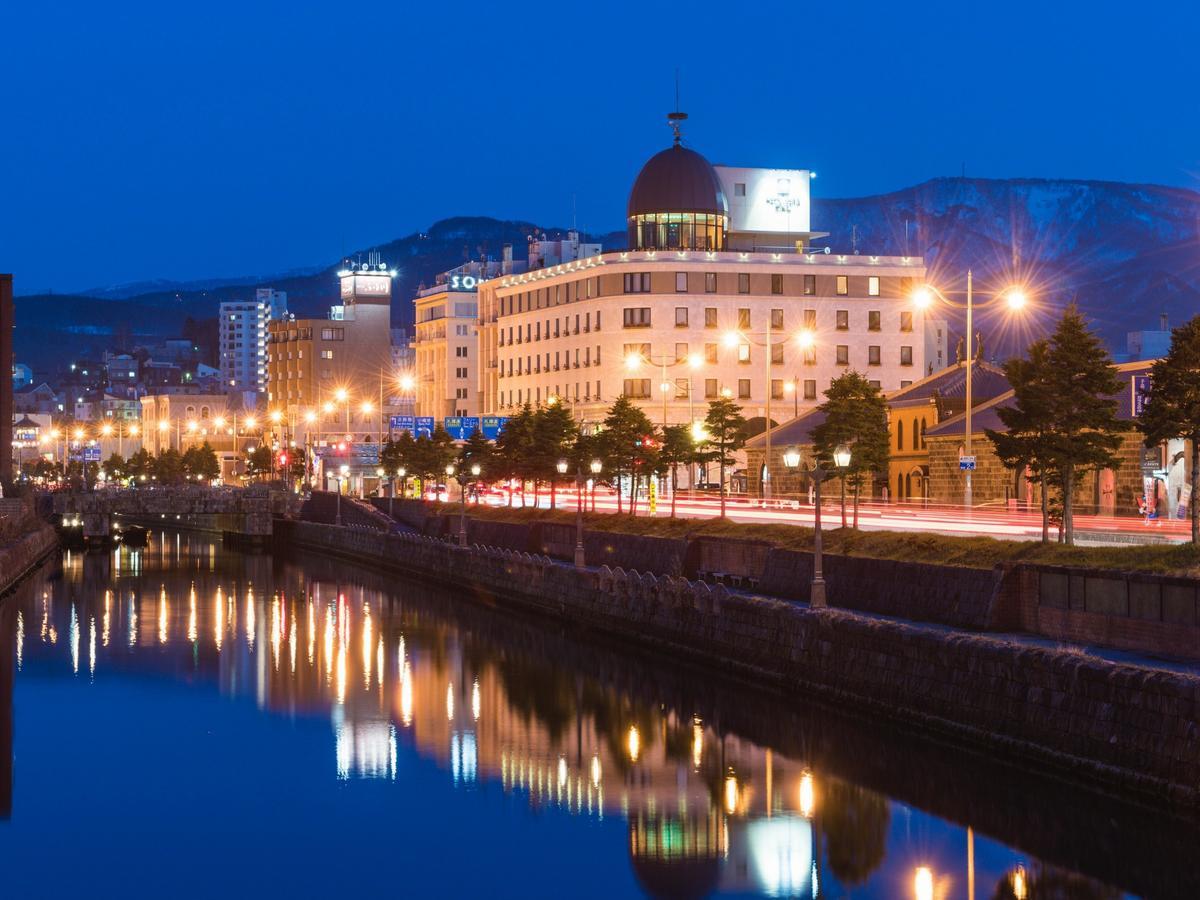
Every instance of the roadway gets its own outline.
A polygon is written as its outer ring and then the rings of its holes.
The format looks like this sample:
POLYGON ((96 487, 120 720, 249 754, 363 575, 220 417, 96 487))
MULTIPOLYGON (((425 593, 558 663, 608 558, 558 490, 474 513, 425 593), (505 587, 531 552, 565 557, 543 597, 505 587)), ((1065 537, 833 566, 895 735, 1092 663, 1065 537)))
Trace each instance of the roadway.
MULTIPOLYGON (((859 503, 859 529, 867 530, 912 531, 964 536, 985 536, 1017 540, 1038 540, 1041 535, 1041 517, 1039 509, 1025 510, 983 505, 967 511, 963 507, 943 504, 891 503, 859 503)), ((1190 539, 1190 523, 1186 520, 1146 520, 1142 517, 1075 514, 1075 528, 1077 543, 1107 544, 1184 542, 1190 539)), ((786 524, 814 527, 814 506, 791 498, 768 501, 737 496, 726 498, 726 515, 731 521, 765 524, 786 524)), ((712 518, 719 515, 719 499, 711 494, 698 495, 681 492, 676 501, 676 516, 682 518, 712 518)), ((822 521, 825 528, 841 527, 840 498, 823 497, 822 521)), ((595 498, 596 512, 617 512, 616 494, 598 492, 595 498)), ((557 489, 557 507, 566 510, 575 510, 574 487, 557 489)), ((662 517, 670 516, 670 500, 659 498, 655 515, 662 517)), ((549 493, 543 491, 538 497, 538 507, 549 508, 549 493)), ((639 498, 637 515, 649 515, 645 497, 639 498)), ((853 523, 852 499, 848 497, 846 506, 847 524, 853 523)), ((484 501, 498 506, 508 501, 500 496, 491 496, 484 501)), ((527 494, 526 505, 532 506, 532 494, 527 494)), ((513 505, 520 507, 521 499, 517 494, 513 505)), ((1052 539, 1058 533, 1052 525, 1052 539)), ((628 497, 623 505, 628 509, 628 497)))

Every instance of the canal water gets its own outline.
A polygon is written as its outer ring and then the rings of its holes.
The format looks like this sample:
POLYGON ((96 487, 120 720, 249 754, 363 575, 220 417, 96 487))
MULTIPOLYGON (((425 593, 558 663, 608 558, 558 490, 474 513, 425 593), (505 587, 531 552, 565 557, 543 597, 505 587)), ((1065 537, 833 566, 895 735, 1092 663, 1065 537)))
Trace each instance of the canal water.
POLYGON ((489 606, 484 598, 466 597, 315 558, 278 559, 229 551, 202 535, 160 533, 146 550, 64 555, 0 603, 0 897, 628 897, 1099 898, 1200 895, 1195 830, 1158 814, 831 709, 802 696, 784 696, 489 606))

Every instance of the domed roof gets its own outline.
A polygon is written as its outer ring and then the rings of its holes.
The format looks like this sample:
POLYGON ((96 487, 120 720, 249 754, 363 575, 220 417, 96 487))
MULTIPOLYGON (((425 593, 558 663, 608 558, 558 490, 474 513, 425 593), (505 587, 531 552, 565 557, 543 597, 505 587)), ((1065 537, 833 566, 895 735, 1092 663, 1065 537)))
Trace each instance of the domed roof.
POLYGON ((711 164, 701 154, 677 144, 655 155, 643 166, 634 183, 630 193, 627 208, 627 217, 644 214, 680 212, 728 214, 728 204, 719 180, 711 164))

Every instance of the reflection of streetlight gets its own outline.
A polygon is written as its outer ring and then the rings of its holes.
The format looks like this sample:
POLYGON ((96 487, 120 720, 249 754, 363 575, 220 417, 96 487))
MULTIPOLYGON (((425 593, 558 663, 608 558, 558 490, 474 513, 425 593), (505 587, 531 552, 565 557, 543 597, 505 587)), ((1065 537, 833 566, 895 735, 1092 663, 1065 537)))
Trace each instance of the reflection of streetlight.
POLYGON ((636 725, 631 725, 628 732, 627 741, 628 752, 631 762, 637 763, 640 752, 640 735, 636 725))
POLYGON ((920 866, 915 871, 913 887, 915 900, 933 900, 934 892, 933 876, 930 868, 926 866, 920 866))
POLYGON ((806 770, 802 774, 799 789, 799 808, 802 815, 806 818, 811 819, 815 809, 813 776, 810 771, 806 770))
POLYGON ((1018 900, 1026 900, 1028 893, 1027 879, 1025 870, 1023 866, 1018 865, 1011 875, 1010 880, 1013 895, 1018 900))
POLYGON ((725 778, 725 802, 726 812, 731 815, 735 813, 738 807, 739 791, 736 777, 731 773, 725 778))

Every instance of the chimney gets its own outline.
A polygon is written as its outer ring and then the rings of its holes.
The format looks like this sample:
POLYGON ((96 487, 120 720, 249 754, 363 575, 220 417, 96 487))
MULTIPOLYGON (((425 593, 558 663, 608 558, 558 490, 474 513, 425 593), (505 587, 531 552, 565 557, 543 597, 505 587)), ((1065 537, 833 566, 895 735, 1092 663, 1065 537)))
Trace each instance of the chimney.
POLYGON ((513 248, 511 243, 504 243, 502 250, 502 261, 501 274, 507 275, 512 273, 513 263, 513 248))

